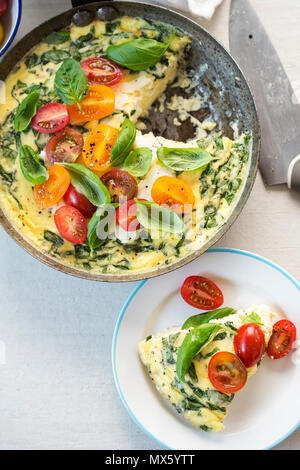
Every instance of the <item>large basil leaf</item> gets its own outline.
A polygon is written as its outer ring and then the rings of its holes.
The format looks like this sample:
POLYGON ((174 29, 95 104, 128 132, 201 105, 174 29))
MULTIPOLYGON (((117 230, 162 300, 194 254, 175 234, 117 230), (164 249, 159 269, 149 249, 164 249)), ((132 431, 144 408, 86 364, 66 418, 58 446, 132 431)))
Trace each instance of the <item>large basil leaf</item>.
POLYGON ((14 126, 17 131, 21 132, 27 129, 30 124, 32 119, 36 113, 40 96, 40 92, 32 92, 23 100, 17 109, 16 114, 14 120, 14 126))
POLYGON ((166 166, 176 171, 193 171, 201 168, 205 166, 209 163, 216 158, 214 157, 204 149, 196 148, 174 148, 160 147, 157 152, 157 157, 160 162, 166 166))
POLYGON ((143 148, 138 148, 136 149, 128 155, 124 163, 124 169, 134 177, 141 177, 147 174, 150 168, 152 160, 152 152, 149 148, 145 147, 143 148))
POLYGON ((157 204, 153 202, 137 200, 136 198, 137 210, 136 215, 138 220, 142 226, 146 229, 150 231, 155 231, 164 232, 172 234, 180 234, 184 232, 185 227, 183 222, 177 214, 172 211, 157 204))
POLYGON ((41 164, 37 155, 35 151, 28 145, 23 145, 20 149, 19 157, 20 165, 23 174, 26 180, 36 185, 42 184, 44 182, 50 177, 45 167, 41 164))
POLYGON ((86 94, 88 90, 88 80, 83 70, 78 62, 73 59, 66 59, 56 73, 54 84, 54 89, 57 95, 61 98, 63 102, 70 105, 79 102, 83 99, 86 94))
POLYGON ((123 163, 126 158, 130 152, 135 141, 136 133, 136 127, 130 119, 125 119, 122 125, 121 129, 119 133, 116 141, 112 149, 110 157, 110 164, 113 166, 117 166, 123 163))
POLYGON ((69 172, 72 184, 79 192, 83 193, 86 197, 93 205, 98 206, 102 206, 103 204, 110 203, 111 200, 110 195, 105 185, 101 181, 98 176, 82 164, 61 162, 59 164, 66 168, 69 172))
POLYGON ((140 71, 145 70, 153 66, 160 61, 163 56, 170 45, 171 39, 166 43, 162 43, 153 39, 139 38, 114 46, 109 46, 106 53, 109 59, 124 67, 134 71, 140 71))
POLYGON ((221 308, 210 311, 206 313, 202 313, 189 317, 185 322, 182 327, 182 329, 187 329, 191 327, 197 327, 201 325, 202 324, 207 323, 211 320, 216 319, 220 319, 222 318, 233 314, 236 313, 236 310, 232 308, 228 308, 224 307, 226 308, 221 308))
POLYGON ((177 358, 176 367, 177 374, 180 379, 185 383, 185 376, 188 371, 191 364, 196 355, 210 343, 220 331, 222 329, 223 329, 221 325, 217 324, 209 324, 205 323, 207 324, 203 324, 189 332, 185 337, 179 349, 177 358))
POLYGON ((45 42, 50 45, 57 45, 62 44, 66 42, 70 39, 70 33, 66 31, 60 31, 56 32, 54 32, 50 33, 45 39, 45 42))

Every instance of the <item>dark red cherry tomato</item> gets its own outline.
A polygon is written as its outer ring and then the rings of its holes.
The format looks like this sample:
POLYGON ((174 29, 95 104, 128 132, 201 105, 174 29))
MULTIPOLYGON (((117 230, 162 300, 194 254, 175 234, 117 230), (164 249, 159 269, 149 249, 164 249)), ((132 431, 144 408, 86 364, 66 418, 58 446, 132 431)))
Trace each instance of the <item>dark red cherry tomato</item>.
POLYGON ((91 58, 82 62, 81 65, 88 79, 89 85, 98 84, 109 86, 112 86, 118 83, 123 77, 123 73, 119 66, 113 62, 107 59, 101 58, 91 58))
POLYGON ((64 201, 66 205, 74 207, 81 212, 84 217, 87 218, 91 218, 95 211, 96 211, 97 207, 92 204, 83 194, 78 191, 70 184, 70 185, 67 191, 64 196, 64 201))
POLYGON ((218 308, 222 305, 224 300, 223 295, 221 291, 214 282, 204 277, 198 276, 191 276, 186 278, 181 288, 181 294, 184 300, 190 305, 196 308, 206 310, 210 310, 218 308))
POLYGON ((267 351, 268 356, 272 359, 279 359, 287 355, 290 351, 296 338, 296 327, 291 321, 287 320, 281 320, 274 324, 272 334, 268 344, 267 351))
POLYGON ((238 356, 247 368, 254 366, 261 358, 265 350, 265 341, 264 334, 261 328, 256 324, 252 323, 243 325, 238 329, 238 333, 234 337, 234 347, 236 355, 238 356))
POLYGON ((50 103, 41 107, 31 121, 31 125, 37 132, 42 133, 55 133, 60 131, 68 125, 69 121, 69 116, 67 108, 64 104, 58 103, 50 103))
POLYGON ((82 244, 86 240, 87 236, 87 225, 86 221, 84 217, 76 208, 69 206, 61 206, 55 213, 54 218, 56 226, 58 230, 62 237, 68 241, 73 244, 82 244))
POLYGON ((235 393, 242 389, 247 380, 247 371, 245 366, 239 358, 235 354, 228 352, 217 352, 211 359, 208 365, 208 376, 210 381, 215 388, 222 393, 230 394, 235 393))
POLYGON ((52 136, 49 140, 46 147, 46 154, 48 159, 51 163, 60 162, 64 162, 73 163, 79 156, 81 154, 84 142, 83 136, 77 130, 67 127, 66 128, 52 136))
POLYGON ((8 5, 8 0, 0 0, 0 16, 1 16, 7 11, 8 5))
POLYGON ((115 203, 119 202, 121 198, 132 199, 136 196, 138 188, 136 180, 128 173, 125 171, 115 169, 117 170, 112 170, 105 173, 101 176, 101 180, 108 190, 111 196, 112 202, 115 203))

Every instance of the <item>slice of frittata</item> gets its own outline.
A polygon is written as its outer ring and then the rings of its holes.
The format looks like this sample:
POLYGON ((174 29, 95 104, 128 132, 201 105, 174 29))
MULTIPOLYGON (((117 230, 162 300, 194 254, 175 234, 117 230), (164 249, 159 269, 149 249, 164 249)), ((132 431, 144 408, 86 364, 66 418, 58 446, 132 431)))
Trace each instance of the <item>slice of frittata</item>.
MULTIPOLYGON (((158 391, 175 407, 177 411, 195 426, 205 431, 217 432, 224 429, 223 421, 227 414, 228 406, 234 398, 234 394, 229 395, 221 393, 214 388, 209 380, 207 370, 210 359, 217 351, 226 351, 234 353, 233 336, 228 332, 220 332, 212 342, 201 351, 194 359, 186 377, 186 383, 181 382, 176 373, 176 363, 178 350, 185 336, 191 329, 183 330, 179 327, 171 327, 158 334, 147 338, 138 345, 139 355, 158 391)), ((262 305, 254 305, 246 309, 218 320, 214 320, 210 322, 223 323, 238 329, 242 324, 250 323, 254 313, 259 316, 261 325, 267 346, 272 332, 272 313, 269 307, 262 305)), ((249 379, 257 370, 257 365, 247 369, 249 379)))

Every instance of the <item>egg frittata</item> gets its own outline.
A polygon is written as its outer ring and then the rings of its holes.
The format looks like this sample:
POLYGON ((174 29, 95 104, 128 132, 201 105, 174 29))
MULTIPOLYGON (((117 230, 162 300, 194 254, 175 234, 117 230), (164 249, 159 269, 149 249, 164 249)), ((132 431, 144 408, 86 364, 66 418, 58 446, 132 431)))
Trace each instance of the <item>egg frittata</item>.
MULTIPOLYGON (((185 70, 185 53, 191 41, 187 35, 171 26, 141 18, 122 17, 112 22, 94 20, 92 24, 82 27, 72 25, 58 36, 48 38, 28 53, 9 75, 6 81, 6 103, 0 105, 0 206, 19 232, 38 249, 63 263, 79 269, 111 274, 122 274, 126 271, 135 272, 151 271, 163 264, 170 264, 199 248, 216 233, 232 213, 246 179, 251 138, 247 135, 236 136, 236 140, 231 140, 215 129, 216 125, 210 117, 201 123, 192 114, 202 106, 202 98, 196 90, 194 80, 185 70), (163 233, 157 238, 141 226, 142 238, 117 226, 112 236, 92 247, 88 239, 78 243, 68 241, 57 227, 54 214, 65 204, 63 197, 50 207, 40 207, 33 196, 35 185, 26 179, 20 165, 20 149, 25 146, 29 147, 35 152, 40 162, 48 170, 47 145, 51 135, 41 132, 30 126, 20 132, 16 131, 14 124, 17 111, 29 95, 39 93, 38 108, 54 102, 62 103, 54 88, 55 77, 61 65, 71 58, 81 64, 94 57, 105 57, 109 47, 118 46, 137 39, 156 40, 163 44, 169 39, 168 47, 156 65, 137 71, 122 67, 122 80, 110 87, 114 96, 114 111, 103 118, 75 124, 71 121, 68 127, 80 133, 85 141, 96 126, 102 124, 118 133, 127 118, 138 128, 132 149, 147 148, 153 153, 149 170, 143 176, 134 176, 137 188, 135 197, 153 202, 152 188, 160 177, 170 177, 192 194, 193 212, 184 219, 184 230, 171 236, 163 233), (195 138, 187 142, 175 142, 149 133, 143 134, 143 123, 140 118, 146 116, 153 102, 157 102, 161 112, 166 108, 179 111, 179 123, 190 119, 195 129, 195 138), (157 157, 157 150, 163 147, 203 149, 211 155, 211 162, 194 171, 177 171, 163 164, 157 157), (168 85, 192 91, 192 97, 172 96, 171 102, 166 102, 164 92, 168 85)), ((115 168, 125 171, 122 163, 94 173, 99 179, 108 170, 115 168)), ((81 154, 75 163, 85 164, 81 154)))
MULTIPOLYGON (((180 380, 176 372, 176 363, 178 351, 186 335, 191 329, 184 330, 179 327, 171 327, 156 335, 147 338, 138 345, 138 350, 141 361, 146 367, 150 377, 159 392, 176 410, 180 414, 194 426, 206 432, 218 432, 224 429, 223 421, 227 415, 228 407, 234 398, 234 394, 221 393, 213 387, 208 377, 208 364, 212 356, 219 351, 227 351, 234 354, 233 335, 226 331, 219 333, 193 360, 188 372, 185 377, 185 384, 180 380)), ((264 305, 253 305, 246 309, 240 310, 236 313, 217 320, 212 320, 208 323, 215 323, 224 324, 237 330, 244 324, 249 323, 249 319, 254 312, 259 320, 260 326, 264 334, 266 346, 272 334, 272 313, 269 307, 264 305)), ((255 365, 247 369, 248 378, 255 374, 259 366, 255 365)))

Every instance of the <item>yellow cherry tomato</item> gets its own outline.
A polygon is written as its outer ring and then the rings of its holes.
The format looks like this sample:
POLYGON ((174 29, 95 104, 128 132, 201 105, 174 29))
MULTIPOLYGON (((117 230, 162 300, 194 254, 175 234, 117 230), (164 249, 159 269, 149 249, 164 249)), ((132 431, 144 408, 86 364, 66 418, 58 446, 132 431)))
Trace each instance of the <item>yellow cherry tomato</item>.
POLYGON ((192 208, 195 202, 195 197, 193 192, 189 186, 184 182, 175 177, 163 176, 156 179, 152 187, 151 194, 153 201, 160 205, 165 205, 169 207, 176 213, 180 213, 189 212, 192 208))

